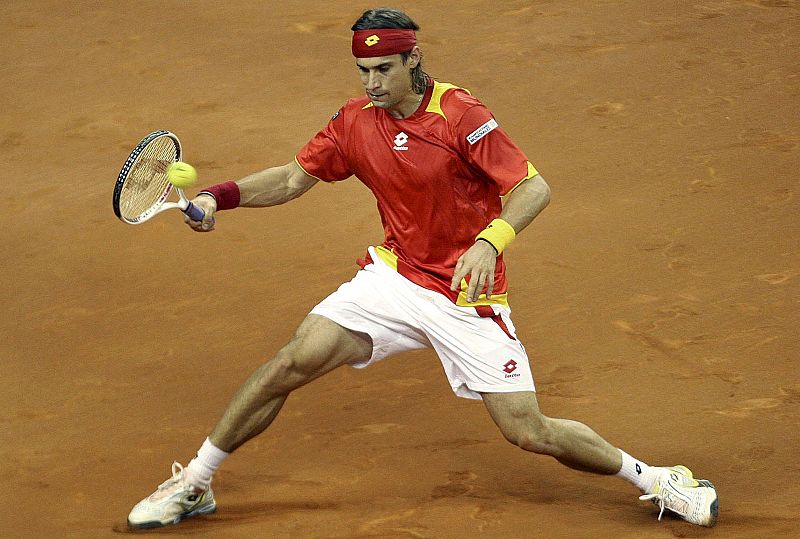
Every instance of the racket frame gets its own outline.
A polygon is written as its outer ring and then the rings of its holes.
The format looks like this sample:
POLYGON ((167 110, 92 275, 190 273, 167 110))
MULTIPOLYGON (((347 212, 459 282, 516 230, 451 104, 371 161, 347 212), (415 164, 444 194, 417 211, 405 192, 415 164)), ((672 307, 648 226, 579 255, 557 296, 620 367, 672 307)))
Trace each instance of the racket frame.
POLYGON ((116 216, 125 223, 137 225, 143 223, 159 213, 171 209, 178 208, 195 221, 201 221, 205 215, 203 211, 188 200, 183 189, 176 187, 168 181, 163 191, 155 203, 136 217, 124 217, 120 208, 121 194, 132 168, 139 157, 151 143, 162 137, 167 137, 173 140, 176 147, 176 155, 173 162, 182 160, 182 148, 179 138, 172 132, 165 130, 158 130, 149 134, 141 140, 127 158, 118 176, 113 193, 113 208, 116 216), (176 202, 166 201, 174 189, 180 199, 176 202))

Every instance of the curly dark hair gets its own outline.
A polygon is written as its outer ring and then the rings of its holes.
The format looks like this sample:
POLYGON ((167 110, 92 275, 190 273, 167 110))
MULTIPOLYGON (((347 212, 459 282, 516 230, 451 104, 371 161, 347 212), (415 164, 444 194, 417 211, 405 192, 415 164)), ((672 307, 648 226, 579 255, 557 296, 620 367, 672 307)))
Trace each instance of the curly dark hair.
MULTIPOLYGON (((351 31, 378 29, 407 29, 416 31, 420 30, 419 25, 411 19, 411 17, 402 11, 390 8, 378 8, 365 11, 353 25, 351 31)), ((428 82, 429 76, 422 68, 422 58, 419 63, 411 70, 412 86, 413 91, 419 94, 424 93, 428 82)), ((411 51, 401 53, 401 58, 404 66, 408 60, 411 51)))

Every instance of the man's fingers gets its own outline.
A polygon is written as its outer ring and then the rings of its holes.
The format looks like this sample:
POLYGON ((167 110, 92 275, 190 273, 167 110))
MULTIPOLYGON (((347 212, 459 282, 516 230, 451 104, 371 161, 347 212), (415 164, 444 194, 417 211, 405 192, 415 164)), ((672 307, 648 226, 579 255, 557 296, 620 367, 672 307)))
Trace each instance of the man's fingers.
POLYGON ((469 302, 473 302, 477 300, 486 282, 487 274, 478 270, 478 273, 474 272, 471 276, 468 292, 467 298, 469 302))
POLYGON ((184 222, 196 232, 208 232, 214 230, 215 224, 214 214, 216 210, 216 206, 212 198, 208 196, 202 195, 194 198, 192 203, 204 212, 204 218, 200 221, 194 221, 185 214, 184 215, 184 222))
POLYGON ((462 273, 464 264, 463 255, 459 259, 455 267, 454 272, 453 278, 451 282, 451 290, 454 291, 460 287, 460 283, 466 273, 462 273))
POLYGON ((213 230, 215 223, 214 218, 209 218, 211 219, 204 219, 200 225, 200 230, 203 231, 209 231, 213 230))
POLYGON ((495 280, 493 271, 492 272, 488 274, 486 281, 486 298, 489 299, 491 298, 493 290, 495 280))
POLYGON ((491 297, 494 287, 495 274, 494 274, 495 256, 489 256, 487 249, 494 253, 493 247, 482 242, 478 242, 459 258, 454 270, 454 274, 451 283, 451 290, 455 291, 459 289, 463 279, 469 274, 469 285, 466 291, 466 300, 471 303, 475 302, 483 291, 487 291, 487 297, 491 297))
POLYGON ((483 291, 486 284, 487 278, 487 273, 483 272, 480 277, 478 283, 478 285, 475 291, 475 295, 474 299, 478 299, 477 298, 481 293, 483 291))

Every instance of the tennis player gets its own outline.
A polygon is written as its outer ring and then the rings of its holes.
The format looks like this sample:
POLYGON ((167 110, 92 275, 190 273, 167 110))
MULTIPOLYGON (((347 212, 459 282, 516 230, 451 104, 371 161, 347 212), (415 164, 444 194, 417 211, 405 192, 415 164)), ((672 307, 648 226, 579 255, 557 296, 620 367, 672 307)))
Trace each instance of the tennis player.
POLYGON ((621 477, 639 488, 643 499, 653 499, 663 512, 667 509, 694 524, 714 526, 718 510, 717 494, 710 481, 694 479, 688 467, 652 467, 608 443, 586 425, 570 420, 547 417, 540 412, 528 358, 512 324, 503 251, 549 203, 550 189, 544 180, 488 109, 465 89, 431 79, 422 69, 422 55, 416 39, 417 25, 406 13, 389 9, 368 10, 353 24, 352 52, 366 95, 347 101, 322 130, 304 146, 290 163, 201 191, 193 202, 207 213, 204 222, 187 221, 197 231, 212 230, 214 212, 240 207, 264 207, 283 204, 302 195, 319 182, 336 182, 355 176, 374 193, 386 235, 382 244, 369 248, 355 276, 311 310, 289 343, 245 381, 186 469, 174 462, 171 477, 132 509, 127 521, 131 527, 142 528, 174 524, 187 517, 216 511, 211 476, 231 453, 272 424, 290 392, 340 366, 366 367, 394 354, 428 347, 436 351, 455 395, 482 401, 505 439, 525 450, 549 456, 574 469, 621 477))

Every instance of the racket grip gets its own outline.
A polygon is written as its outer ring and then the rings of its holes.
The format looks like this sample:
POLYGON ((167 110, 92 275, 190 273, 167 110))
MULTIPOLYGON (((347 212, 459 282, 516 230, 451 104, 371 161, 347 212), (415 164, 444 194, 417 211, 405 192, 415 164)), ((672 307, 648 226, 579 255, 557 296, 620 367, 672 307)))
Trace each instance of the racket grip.
POLYGON ((188 217, 194 221, 198 221, 198 222, 203 220, 205 216, 205 212, 200 208, 195 205, 191 202, 189 202, 187 208, 183 211, 188 217))

